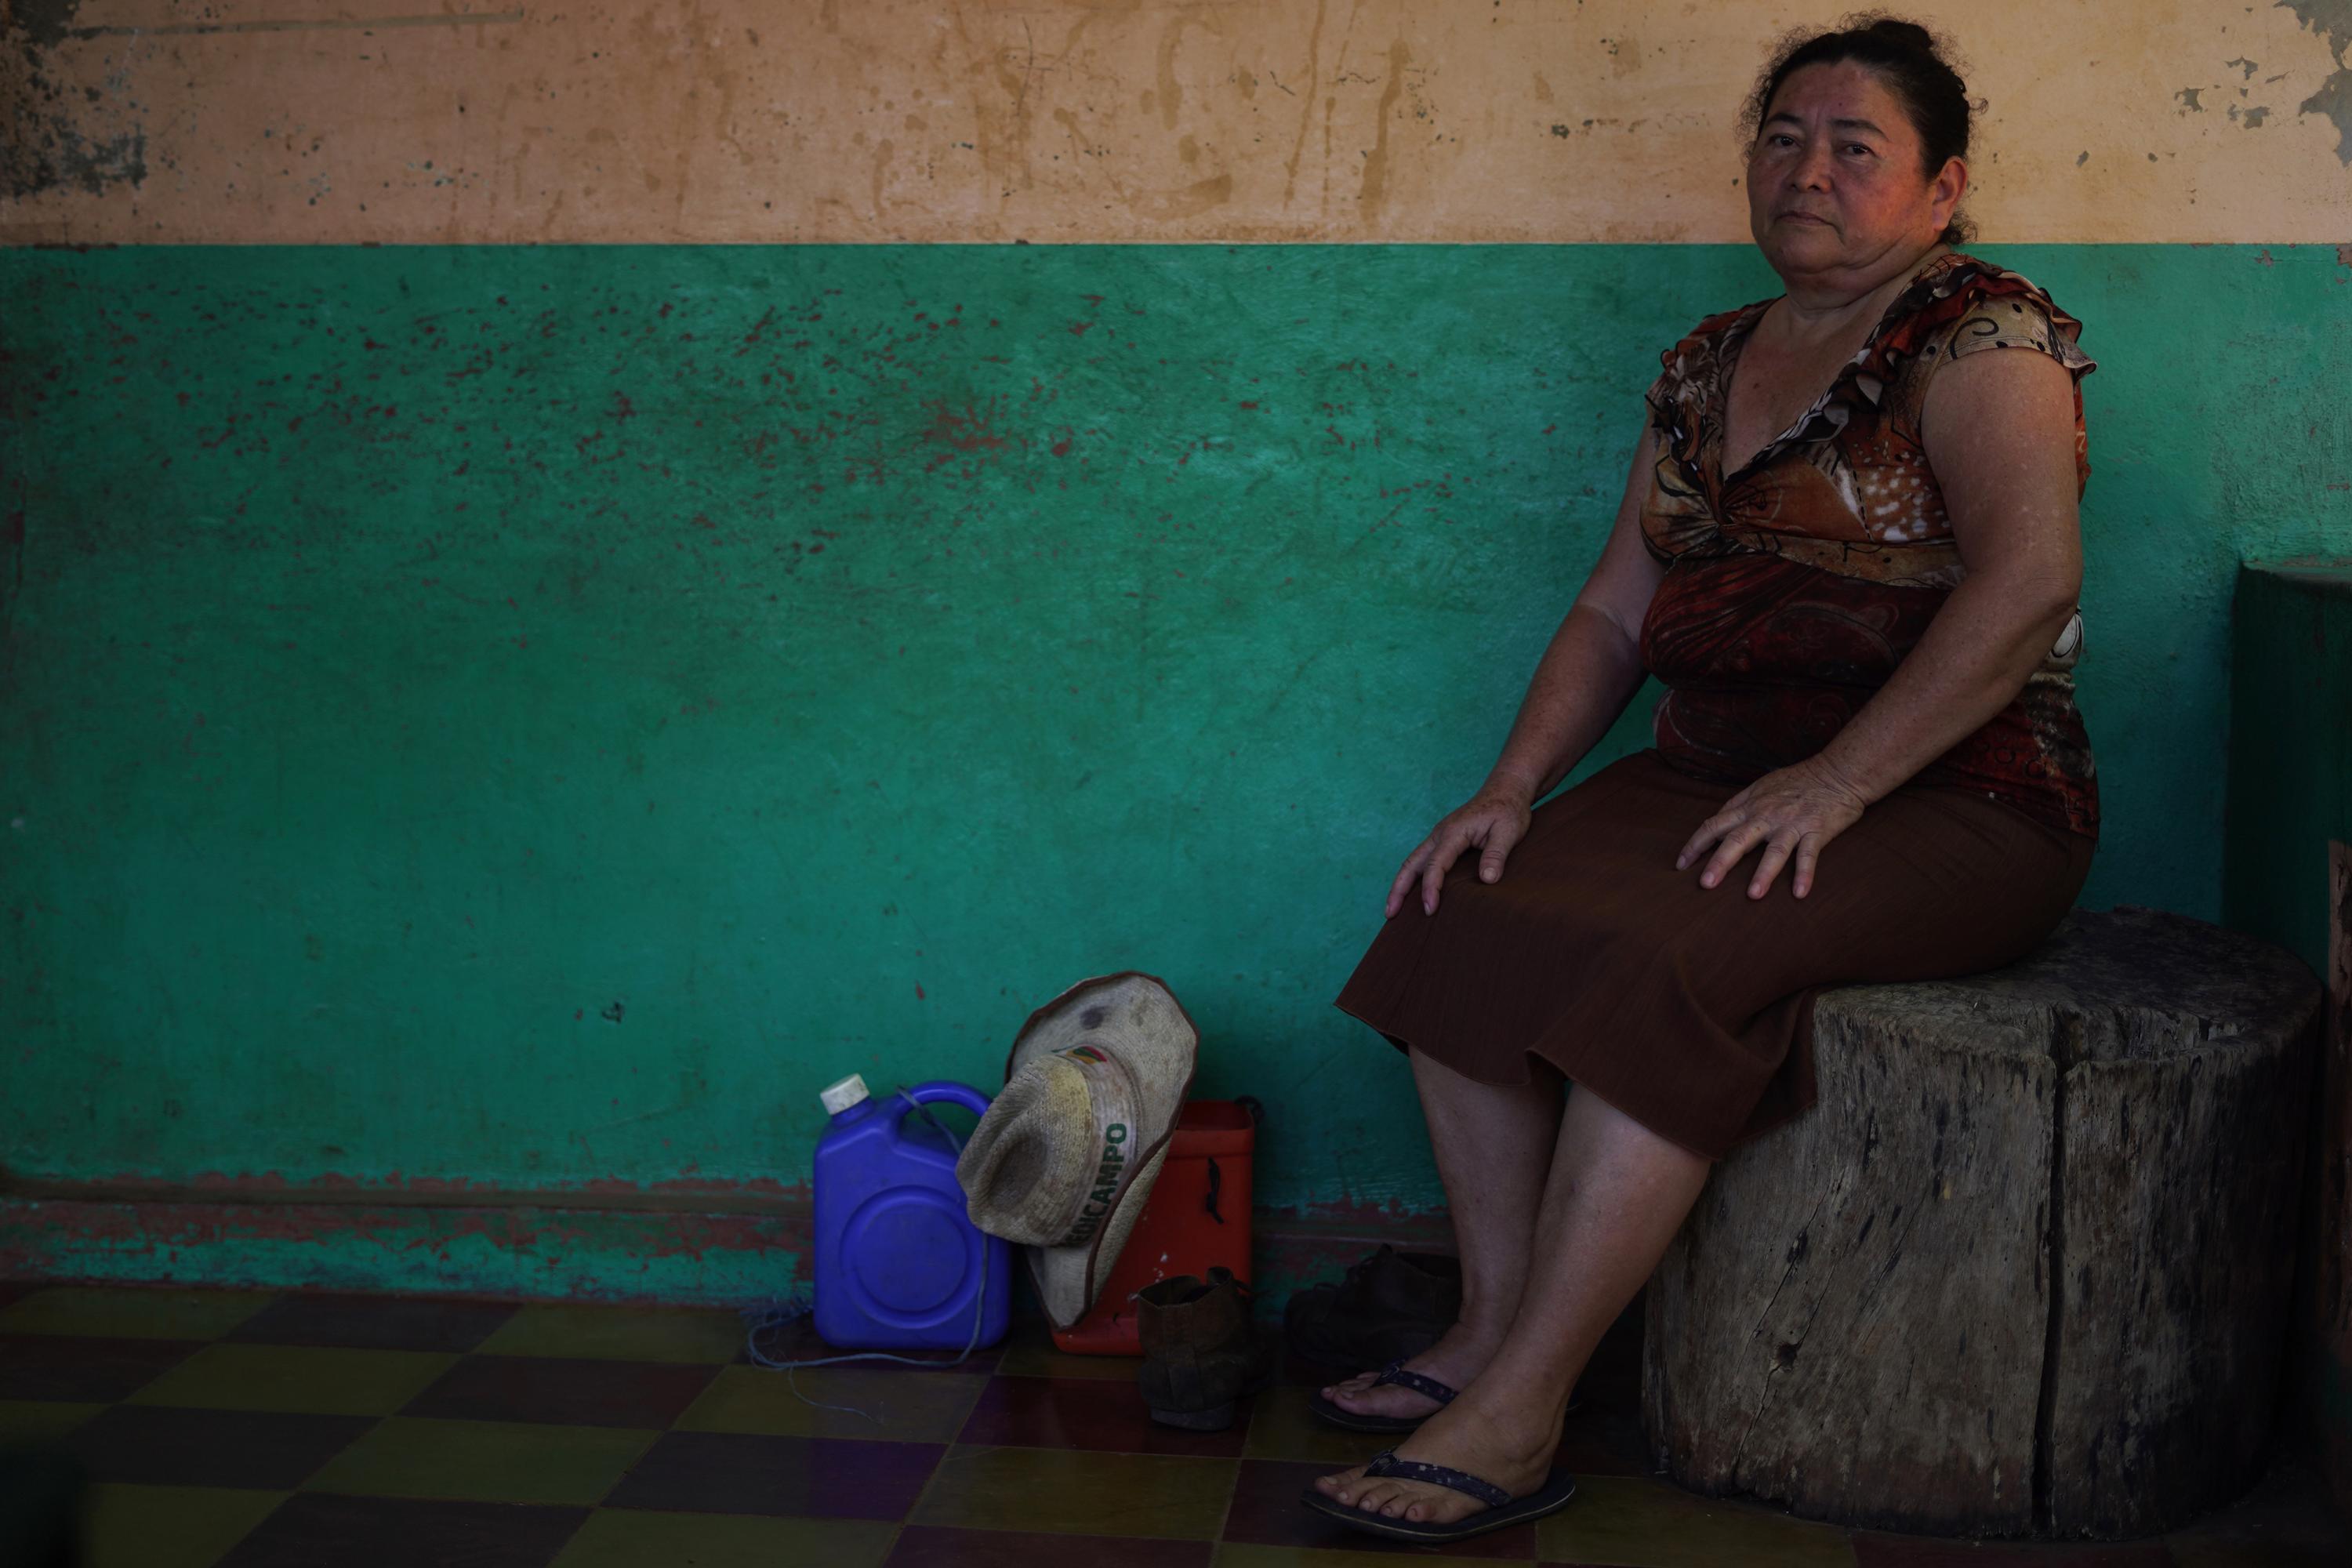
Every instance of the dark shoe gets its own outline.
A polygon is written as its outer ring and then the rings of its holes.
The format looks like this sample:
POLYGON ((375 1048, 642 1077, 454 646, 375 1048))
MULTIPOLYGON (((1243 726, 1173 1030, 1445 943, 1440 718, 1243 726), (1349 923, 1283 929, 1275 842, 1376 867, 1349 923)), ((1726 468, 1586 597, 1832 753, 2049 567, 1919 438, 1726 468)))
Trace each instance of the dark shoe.
POLYGON ((1138 1325, 1143 1354, 1138 1383, 1154 1422, 1192 1430, 1221 1431, 1232 1425, 1237 1401, 1263 1389, 1269 1380, 1270 1358, 1253 1331, 1244 1289, 1226 1268, 1211 1268, 1208 1282, 1189 1275, 1162 1280, 1138 1293, 1138 1325))
POLYGON ((1368 1366, 1384 1366, 1423 1353, 1454 1325, 1461 1306, 1460 1260, 1446 1255, 1399 1251, 1384 1244, 1373 1254, 1349 1267, 1341 1282, 1313 1287, 1292 1295, 1285 1312, 1286 1338, 1293 1354, 1305 1361, 1354 1373, 1368 1366))

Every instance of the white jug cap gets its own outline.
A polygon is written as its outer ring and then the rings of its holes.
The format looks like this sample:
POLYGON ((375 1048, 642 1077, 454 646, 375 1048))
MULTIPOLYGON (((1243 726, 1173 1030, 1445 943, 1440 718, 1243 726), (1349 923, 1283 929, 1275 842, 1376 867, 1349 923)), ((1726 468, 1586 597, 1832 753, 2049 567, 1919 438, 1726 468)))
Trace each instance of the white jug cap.
POLYGON ((822 1102, 828 1114, 838 1114, 868 1100, 870 1093, 861 1075, 853 1073, 824 1089, 821 1094, 822 1102))

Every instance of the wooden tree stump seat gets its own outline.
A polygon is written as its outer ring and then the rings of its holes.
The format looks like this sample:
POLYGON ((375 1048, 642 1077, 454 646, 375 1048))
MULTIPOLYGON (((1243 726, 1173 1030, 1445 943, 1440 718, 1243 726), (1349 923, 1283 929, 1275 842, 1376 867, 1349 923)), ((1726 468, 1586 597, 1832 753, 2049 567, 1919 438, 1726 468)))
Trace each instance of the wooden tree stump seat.
POLYGON ((2001 972, 1955 981, 1825 993, 1816 1010, 1817 1109, 1722 1163, 1649 1286, 1643 1422, 1662 1468, 1696 1491, 1773 1499, 1809 1517, 1931 1533, 2123 1538, 2165 1531, 2242 1492, 2264 1464, 2287 1327, 2296 1202, 2321 991, 2300 959, 2262 942, 2158 910, 2076 913, 2030 959, 2001 972))

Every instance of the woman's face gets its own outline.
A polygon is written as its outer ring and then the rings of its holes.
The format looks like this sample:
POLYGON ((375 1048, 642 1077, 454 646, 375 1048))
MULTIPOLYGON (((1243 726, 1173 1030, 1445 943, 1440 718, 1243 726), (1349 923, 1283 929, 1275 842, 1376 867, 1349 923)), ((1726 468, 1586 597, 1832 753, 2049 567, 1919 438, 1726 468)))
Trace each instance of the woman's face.
POLYGON ((1749 156, 1748 180, 1752 237, 1781 275, 1870 274, 1913 259, 1936 245, 1966 185, 1966 166, 1951 159, 1931 179, 1922 175, 1922 142, 1901 102, 1875 72, 1853 61, 1803 67, 1790 74, 1769 106, 1749 156))

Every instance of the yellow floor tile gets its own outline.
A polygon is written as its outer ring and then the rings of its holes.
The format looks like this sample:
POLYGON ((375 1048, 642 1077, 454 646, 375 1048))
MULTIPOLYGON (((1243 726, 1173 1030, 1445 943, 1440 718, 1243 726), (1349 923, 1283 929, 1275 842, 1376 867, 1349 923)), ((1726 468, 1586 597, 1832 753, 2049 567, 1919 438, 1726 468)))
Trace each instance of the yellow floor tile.
POLYGON ((1700 1499, 1661 1481, 1627 1478, 1581 1478, 1576 1498, 1562 1510, 1538 1522, 1538 1537, 1542 1558, 1604 1568, 1717 1568, 1734 1562, 1747 1568, 1853 1568, 1855 1553, 1845 1531, 1757 1507, 1700 1499))
POLYGON ((308 1490, 352 1494, 527 1503, 582 1505, 598 1503, 659 1434, 651 1430, 393 1417, 380 1424, 331 1460, 305 1484, 308 1490))
POLYGON ((110 1337, 209 1340, 226 1333, 276 1298, 268 1292, 103 1287, 54 1287, 35 1292, 0 1310, 0 1334, 67 1334, 110 1337))
POLYGON ((878 1522, 601 1510, 592 1515, 550 1568, 645 1568, 650 1564, 690 1564, 694 1568, 775 1568, 785 1563, 825 1564, 827 1568, 880 1568, 896 1538, 898 1526, 878 1522))
POLYGON ((673 1425, 679 1430, 930 1442, 953 1442, 988 1381, 986 1375, 938 1373, 900 1373, 853 1367, 814 1368, 785 1373, 748 1366, 728 1366, 673 1425))
POLYGON ((1044 1326, 1028 1322, 1015 1329, 1008 1339, 996 1370, 1002 1375, 1074 1377, 1133 1380, 1140 1364, 1140 1357, 1070 1354, 1056 1348, 1044 1326))
POLYGON ((1236 1460, 1033 1448, 960 1447, 949 1449, 908 1521, 920 1524, 1066 1533, 1213 1540, 1222 1528, 1239 1468, 1236 1460))
POLYGON ((43 1444, 63 1437, 109 1406, 100 1404, 40 1401, 0 1401, 0 1444, 43 1444))
POLYGON ((98 1484, 85 1493, 86 1568, 208 1568, 279 1505, 289 1494, 283 1492, 209 1488, 98 1484))
POLYGON ((1398 1434, 1357 1433, 1329 1426, 1314 1416, 1312 1404, 1318 1390, 1279 1385, 1256 1396, 1244 1451, 1247 1458, 1324 1462, 1338 1468, 1360 1464, 1401 1440, 1398 1434))
POLYGON ((745 1344, 745 1325, 740 1315, 727 1310, 690 1309, 646 1309, 563 1304, 523 1306, 477 1348, 477 1353, 720 1364, 734 1362, 745 1344))
POLYGON ((217 1343, 205 1347, 129 1396, 127 1404, 327 1415, 389 1415, 404 1406, 458 1359, 449 1353, 232 1343, 217 1343))
POLYGON ((1285 1547, 1221 1542, 1213 1560, 1213 1568, 1377 1568, 1381 1564, 1394 1566, 1409 1560, 1417 1568, 1496 1568, 1496 1564, 1535 1561, 1425 1554, 1422 1549, 1376 1544, 1368 1537, 1366 1550, 1285 1547))

